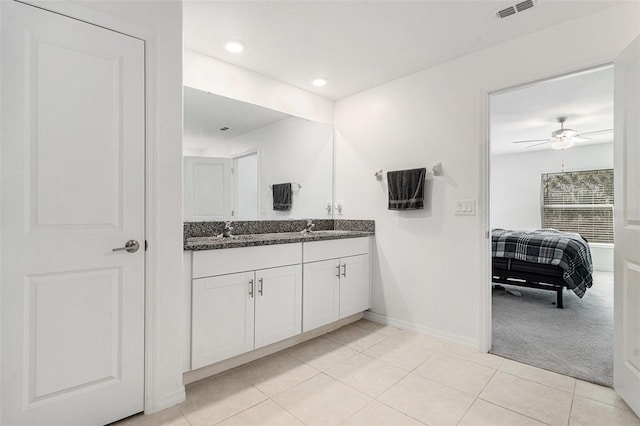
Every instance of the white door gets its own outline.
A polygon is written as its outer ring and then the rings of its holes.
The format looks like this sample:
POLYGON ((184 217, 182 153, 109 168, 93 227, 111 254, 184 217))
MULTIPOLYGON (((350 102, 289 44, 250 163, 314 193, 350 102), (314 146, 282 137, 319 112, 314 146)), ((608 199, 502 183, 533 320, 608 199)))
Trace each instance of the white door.
POLYGON ((12 1, 1 1, 2 126, 1 167, 1 371, 1 423, 8 425, 39 424, 90 425, 108 423, 143 410, 144 368, 144 156, 145 127, 144 92, 144 42, 128 36, 12 1), (141 246, 136 252, 112 251, 129 240, 137 240, 141 246))
POLYGON ((195 369, 253 350, 254 344, 254 299, 255 295, 254 272, 238 273, 197 279, 193 279, 192 302, 192 359, 191 368, 195 369))
POLYGON ((184 166, 183 197, 184 219, 188 221, 209 221, 214 220, 218 221, 231 220, 232 216, 231 199, 232 178, 231 173, 231 160, 226 158, 202 157, 191 157, 187 156, 183 158, 184 166))
POLYGON ((255 334, 255 345, 256 349, 301 333, 302 307, 302 265, 297 265, 288 266, 256 271, 255 334))
POLYGON ((305 332, 338 320, 339 316, 340 290, 340 263, 338 258, 319 262, 305 263, 303 267, 303 332, 305 332))
POLYGON ((340 319, 344 317, 367 310, 370 306, 369 258, 369 255, 360 255, 347 257, 340 259, 341 263, 340 294, 340 319))
POLYGON ((258 155, 257 151, 252 153, 234 158, 235 194, 236 206, 234 216, 234 220, 259 220, 259 207, 258 202, 259 198, 258 155))
POLYGON ((632 409, 640 416, 640 38, 638 38, 615 60, 615 132, 614 155, 615 185, 615 257, 614 312, 615 343, 614 360, 614 387, 632 409))

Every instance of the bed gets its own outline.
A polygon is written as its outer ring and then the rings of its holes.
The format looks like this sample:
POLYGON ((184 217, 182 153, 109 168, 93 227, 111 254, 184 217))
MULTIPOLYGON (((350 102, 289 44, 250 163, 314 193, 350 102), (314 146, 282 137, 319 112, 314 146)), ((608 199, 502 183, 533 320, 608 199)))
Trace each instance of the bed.
POLYGON ((592 277, 593 267, 588 242, 578 234, 563 232, 551 229, 547 229, 532 231, 519 231, 499 229, 493 229, 492 234, 492 279, 493 283, 519 286, 554 291, 557 295, 556 308, 563 308, 563 289, 567 288, 573 291, 581 299, 592 284, 592 277))

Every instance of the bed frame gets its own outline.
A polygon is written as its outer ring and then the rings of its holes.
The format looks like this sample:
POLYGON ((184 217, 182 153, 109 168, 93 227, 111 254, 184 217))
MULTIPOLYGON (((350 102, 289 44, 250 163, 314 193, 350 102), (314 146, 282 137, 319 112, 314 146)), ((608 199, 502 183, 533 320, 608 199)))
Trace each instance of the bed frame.
POLYGON ((557 308, 563 308, 563 289, 567 286, 562 276, 563 271, 559 266, 535 263, 506 258, 496 257, 492 257, 492 282, 502 284, 555 291, 557 295, 557 308))

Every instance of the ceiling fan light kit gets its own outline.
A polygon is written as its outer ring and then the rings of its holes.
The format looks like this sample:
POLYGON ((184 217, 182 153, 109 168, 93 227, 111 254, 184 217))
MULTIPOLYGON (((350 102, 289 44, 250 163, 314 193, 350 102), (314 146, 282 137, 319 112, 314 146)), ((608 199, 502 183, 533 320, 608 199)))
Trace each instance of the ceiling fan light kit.
POLYGON ((552 149, 561 150, 563 150, 571 147, 575 144, 571 137, 567 138, 563 137, 553 137, 550 143, 552 149))
POLYGON ((549 143, 552 149, 563 150, 572 147, 577 142, 584 142, 590 140, 581 136, 588 134, 594 134, 608 132, 610 132, 614 129, 605 129, 588 132, 580 133, 577 131, 572 129, 564 128, 564 123, 568 118, 565 116, 556 117, 556 121, 561 124, 561 128, 552 132, 550 139, 515 141, 512 143, 534 143, 525 148, 529 148, 549 143))

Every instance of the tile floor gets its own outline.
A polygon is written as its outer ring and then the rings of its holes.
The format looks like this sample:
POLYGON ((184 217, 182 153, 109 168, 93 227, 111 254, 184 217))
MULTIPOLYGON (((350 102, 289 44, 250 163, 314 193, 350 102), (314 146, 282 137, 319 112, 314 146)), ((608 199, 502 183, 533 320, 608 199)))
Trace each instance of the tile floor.
POLYGON ((290 425, 478 425, 640 425, 640 421, 613 390, 474 350, 443 340, 362 320, 289 349, 222 374, 188 385, 186 402, 150 416, 134 416, 119 422, 118 426, 290 425))

